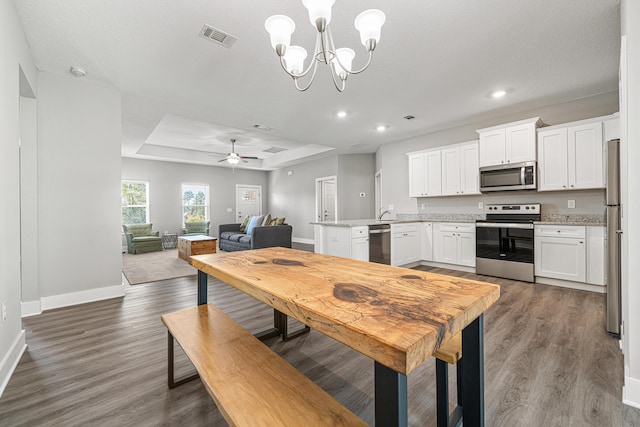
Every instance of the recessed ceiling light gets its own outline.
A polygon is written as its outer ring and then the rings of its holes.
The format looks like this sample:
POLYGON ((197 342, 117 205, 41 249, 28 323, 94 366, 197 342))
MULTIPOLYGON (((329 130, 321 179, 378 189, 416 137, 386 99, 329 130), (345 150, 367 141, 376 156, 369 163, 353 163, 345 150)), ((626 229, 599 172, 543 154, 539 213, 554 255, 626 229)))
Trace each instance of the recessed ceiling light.
POLYGON ((377 131, 380 132, 384 132, 387 128, 387 126, 385 125, 378 125, 376 128, 377 131))
POLYGON ((491 97, 496 98, 500 98, 506 95, 506 91, 504 90, 495 90, 491 95, 491 97))
POLYGON ((339 118, 343 118, 347 116, 348 115, 347 111, 341 110, 336 113, 336 116, 339 118))
POLYGON ((70 73, 77 77, 83 77, 87 75, 87 73, 83 68, 76 66, 71 66, 69 72, 70 70, 70 73))

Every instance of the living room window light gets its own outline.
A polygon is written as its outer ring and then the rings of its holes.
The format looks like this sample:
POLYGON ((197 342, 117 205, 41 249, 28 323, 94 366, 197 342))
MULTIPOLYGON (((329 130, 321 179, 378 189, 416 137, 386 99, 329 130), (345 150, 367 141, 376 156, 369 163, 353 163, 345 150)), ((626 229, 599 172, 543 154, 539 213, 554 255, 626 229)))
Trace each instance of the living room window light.
POLYGON ((149 212, 148 205, 149 183, 146 181, 140 181, 122 180, 121 184, 122 224, 142 224, 149 223, 149 212))
POLYGON ((209 221, 209 186, 205 184, 182 184, 183 226, 185 222, 209 221))

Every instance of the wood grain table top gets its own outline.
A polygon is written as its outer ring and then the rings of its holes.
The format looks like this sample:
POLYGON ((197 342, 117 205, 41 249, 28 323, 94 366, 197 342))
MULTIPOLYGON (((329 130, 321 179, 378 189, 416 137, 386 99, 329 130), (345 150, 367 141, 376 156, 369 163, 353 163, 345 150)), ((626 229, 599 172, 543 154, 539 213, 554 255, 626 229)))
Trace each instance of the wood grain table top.
POLYGON ((443 275, 284 248, 268 248, 255 250, 191 256, 190 262, 194 267, 240 290, 400 373, 407 375, 435 352, 443 341, 449 340, 490 307, 499 298, 500 290, 498 285, 443 275))

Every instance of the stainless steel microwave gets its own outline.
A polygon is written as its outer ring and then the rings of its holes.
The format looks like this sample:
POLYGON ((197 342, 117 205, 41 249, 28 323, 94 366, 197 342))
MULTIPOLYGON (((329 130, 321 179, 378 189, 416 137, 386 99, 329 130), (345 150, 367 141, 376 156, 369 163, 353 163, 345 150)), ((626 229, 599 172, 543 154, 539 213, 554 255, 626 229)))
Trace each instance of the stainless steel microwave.
POLYGON ((537 188, 536 169, 536 162, 524 162, 483 167, 479 169, 480 175, 480 191, 485 192, 515 190, 534 190, 537 188))

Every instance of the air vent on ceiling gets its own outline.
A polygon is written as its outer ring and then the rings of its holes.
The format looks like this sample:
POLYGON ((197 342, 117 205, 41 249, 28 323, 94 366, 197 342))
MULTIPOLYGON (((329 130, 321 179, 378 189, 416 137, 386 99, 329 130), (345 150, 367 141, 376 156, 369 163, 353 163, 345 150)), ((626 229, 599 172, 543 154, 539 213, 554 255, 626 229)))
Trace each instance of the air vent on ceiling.
POLYGON ((223 46, 229 48, 234 44, 237 39, 237 37, 224 32, 220 30, 205 24, 200 32, 200 36, 206 39, 215 43, 223 46))
POLYGON ((415 119, 415 116, 411 115, 407 115, 403 117, 404 119, 409 120, 415 119))
POLYGON ((268 131, 270 131, 274 129, 272 128, 264 125, 258 124, 254 124, 253 127, 261 130, 268 131))
POLYGON ((288 150, 286 148, 274 147, 270 147, 270 148, 263 150, 263 152, 272 153, 274 154, 277 153, 288 150))

